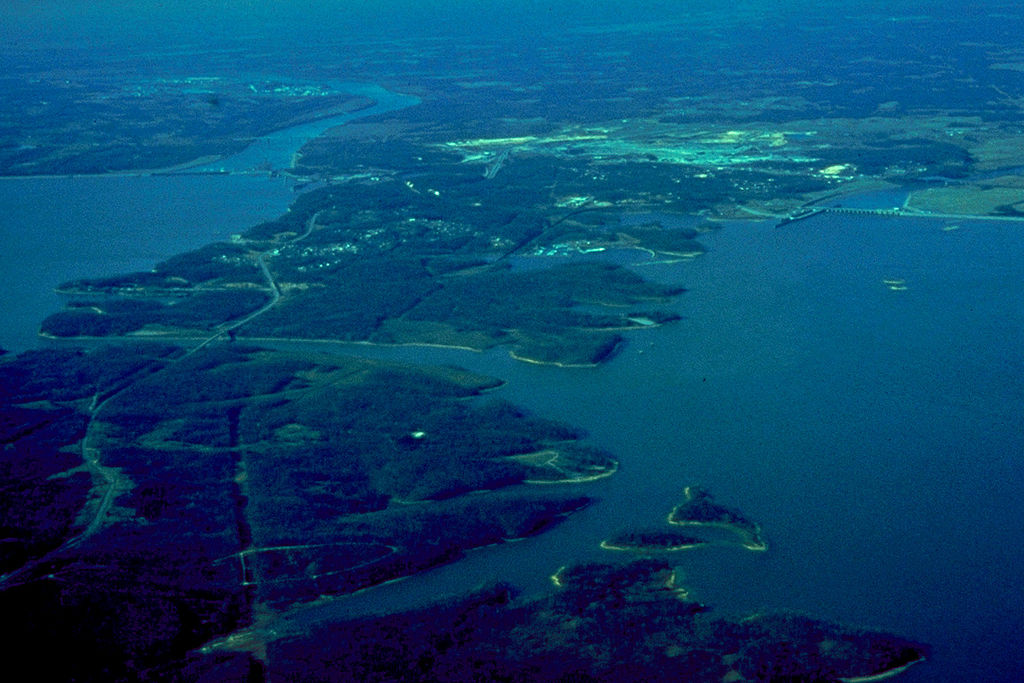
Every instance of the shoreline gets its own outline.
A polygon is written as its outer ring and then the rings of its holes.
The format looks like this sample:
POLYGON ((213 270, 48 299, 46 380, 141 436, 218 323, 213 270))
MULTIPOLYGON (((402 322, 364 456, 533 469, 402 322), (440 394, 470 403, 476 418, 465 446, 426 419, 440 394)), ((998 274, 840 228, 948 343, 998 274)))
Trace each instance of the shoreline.
POLYGON ((615 466, 610 469, 602 473, 578 478, 551 480, 544 480, 524 479, 522 483, 526 485, 572 485, 592 482, 610 477, 618 472, 618 462, 616 461, 615 466))
POLYGON ((922 657, 921 658, 900 666, 896 668, 874 674, 864 676, 846 677, 841 677, 837 679, 843 683, 872 683, 896 677, 918 663, 926 661, 926 658, 922 657))
POLYGON ((603 540, 599 545, 602 549, 616 551, 645 553, 666 552, 674 552, 702 547, 710 544, 706 542, 702 542, 663 547, 620 546, 612 544, 607 540, 603 540))
MULTIPOLYGON (((0 174, 0 181, 19 179, 62 179, 112 177, 144 177, 170 175, 187 172, 191 169, 216 163, 243 153, 254 142, 288 129, 311 124, 339 116, 357 114, 379 105, 380 101, 365 95, 348 93, 351 97, 347 104, 357 105, 346 108, 345 104, 339 105, 319 115, 285 124, 254 136, 252 141, 240 149, 227 153, 206 155, 169 166, 154 168, 122 169, 106 171, 71 173, 0 174)), ((295 167, 293 162, 288 168, 244 171, 200 171, 191 173, 195 175, 235 175, 272 176, 276 174, 288 174, 295 167)))
POLYGON ((594 368, 599 367, 600 363, 588 363, 584 364, 572 363, 565 363, 557 361, 543 361, 518 355, 514 350, 509 350, 509 356, 515 360, 533 365, 548 366, 571 369, 588 368, 594 368))
MULTIPOLYGON (((742 539, 739 544, 746 549, 757 552, 762 552, 767 551, 767 545, 760 537, 760 528, 758 527, 756 531, 752 533, 745 530, 737 525, 726 522, 708 522, 691 520, 673 521, 672 516, 675 512, 675 507, 667 518, 668 524, 675 526, 684 526, 705 527, 725 529, 746 540, 745 543, 742 539)), ((727 541, 721 541, 722 544, 733 545, 727 541)))
MULTIPOLYGON (((235 342, 229 342, 225 332, 215 336, 223 336, 225 343, 298 343, 332 344, 389 348, 414 347, 436 348, 481 353, 490 350, 465 346, 447 345, 432 343, 389 343, 318 338, 264 337, 252 337, 238 336, 235 342)), ((176 333, 165 333, 157 331, 116 336, 80 336, 62 337, 39 331, 36 336, 47 341, 60 342, 91 342, 95 343, 108 341, 112 342, 139 341, 192 342, 200 343, 208 340, 216 334, 212 332, 209 336, 186 336, 176 333)))

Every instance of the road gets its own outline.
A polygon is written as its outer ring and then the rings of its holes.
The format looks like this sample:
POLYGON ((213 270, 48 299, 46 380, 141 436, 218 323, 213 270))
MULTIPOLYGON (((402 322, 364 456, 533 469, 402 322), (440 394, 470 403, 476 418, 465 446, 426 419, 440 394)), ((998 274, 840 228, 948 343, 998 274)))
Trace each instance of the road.
MULTIPOLYGON (((6 588, 18 584, 15 580, 57 556, 61 552, 77 547, 103 528, 115 500, 118 496, 131 490, 134 484, 119 469, 103 465, 101 450, 92 446, 97 419, 107 405, 135 383, 137 377, 133 376, 103 396, 98 391, 88 409, 89 417, 81 442, 81 452, 84 466, 93 477, 93 492, 102 487, 104 491, 89 522, 81 532, 67 540, 57 548, 7 574, 0 576, 0 587, 6 588)), ((281 298, 281 291, 267 264, 268 250, 257 254, 256 259, 271 295, 270 300, 260 308, 240 318, 218 327, 213 334, 180 357, 168 363, 159 372, 188 357, 273 308, 281 298)), ((288 242, 293 244, 305 239, 314 231, 321 212, 317 211, 308 219, 305 231, 288 242)))
MULTIPOLYGON (((271 299, 260 308, 240 318, 225 324, 217 328, 214 333, 188 352, 186 356, 192 355, 208 345, 241 327, 270 310, 278 303, 281 297, 281 290, 267 264, 267 257, 271 254, 270 250, 258 253, 256 257, 257 263, 266 282, 267 288, 271 295, 271 299)), ((305 231, 291 240, 287 244, 295 244, 307 238, 315 228, 322 211, 317 211, 307 221, 305 231)))

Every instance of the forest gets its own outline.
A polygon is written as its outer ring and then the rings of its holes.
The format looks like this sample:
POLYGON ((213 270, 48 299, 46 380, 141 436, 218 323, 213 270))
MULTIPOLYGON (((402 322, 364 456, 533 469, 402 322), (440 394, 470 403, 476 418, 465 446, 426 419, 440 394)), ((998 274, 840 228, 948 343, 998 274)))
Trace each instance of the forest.
POLYGON ((171 346, 146 344, 31 352, 0 361, 0 436, 5 451, 0 470, 0 606, 7 617, 2 635, 13 648, 29 650, 42 640, 59 639, 65 654, 46 669, 58 679, 99 680, 177 676, 197 663, 189 651, 250 623, 254 604, 280 610, 327 595, 342 595, 457 560, 467 549, 537 534, 591 503, 585 495, 526 485, 526 480, 557 481, 578 472, 615 471, 612 456, 584 443, 579 430, 529 415, 509 404, 482 396, 501 382, 454 368, 420 367, 353 358, 287 354, 226 342, 191 354, 171 346), (548 450, 559 453, 557 470, 519 455, 548 450))
POLYGON ((752 680, 833 681, 880 674, 922 660, 929 650, 920 644, 879 633, 851 629, 797 615, 773 615, 737 621, 716 615, 713 610, 679 596, 671 566, 663 561, 646 560, 624 565, 584 565, 563 569, 558 575, 561 588, 551 596, 520 600, 509 587, 500 585, 424 610, 339 623, 319 628, 307 636, 277 641, 268 652, 268 676, 279 680, 362 681, 478 680, 527 681, 673 681, 752 680))

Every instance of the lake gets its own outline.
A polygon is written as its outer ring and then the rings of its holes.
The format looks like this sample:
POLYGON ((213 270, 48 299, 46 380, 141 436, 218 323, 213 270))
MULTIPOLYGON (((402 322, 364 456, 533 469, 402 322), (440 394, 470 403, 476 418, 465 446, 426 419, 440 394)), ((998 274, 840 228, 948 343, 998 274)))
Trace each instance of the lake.
POLYGON ((376 84, 331 83, 336 90, 373 99, 374 105, 358 111, 324 118, 272 132, 235 155, 179 174, 132 175, 128 174, 56 177, 0 178, 0 205, 5 209, 0 217, 0 268, 5 284, 4 322, 0 323, 0 348, 18 352, 38 345, 37 333, 41 320, 62 307, 53 290, 57 285, 75 278, 104 276, 147 269, 170 256, 220 240, 284 213, 295 198, 289 180, 253 170, 257 168, 290 169, 294 156, 306 142, 333 127, 358 119, 400 109, 419 103, 418 97, 388 91, 376 84))
POLYGON ((5 207, 0 224, 0 270, 4 275, 4 320, 0 327, 0 348, 19 351, 38 346, 37 330, 43 318, 60 310, 61 303, 53 288, 74 278, 105 276, 146 269, 169 257, 230 236, 285 212, 295 196, 285 179, 243 175, 174 175, 128 176, 100 176, 0 178, 0 206, 5 207))
MULTIPOLYGON (((499 394, 538 413, 586 428, 593 443, 617 453, 622 465, 615 477, 580 488, 600 502, 548 533, 517 543, 478 550, 460 563, 291 617, 294 625, 347 613, 405 606, 497 578, 510 579, 528 591, 541 590, 561 563, 611 557, 596 544, 618 528, 661 523, 688 484, 705 484, 724 504, 739 507, 765 527, 767 553, 715 546, 674 555, 694 597, 730 613, 783 608, 894 631, 935 645, 933 661, 910 671, 903 680, 1014 680, 1018 670, 1017 641, 1024 628, 1024 545, 1020 543, 1024 386, 1024 236, 1015 223, 963 221, 958 229, 933 219, 822 215, 781 228, 758 222, 736 223, 702 237, 710 252, 690 262, 636 266, 653 279, 690 288, 674 305, 684 320, 661 328, 637 331, 612 362, 595 369, 563 369, 516 363, 502 349, 480 354, 439 349, 320 345, 316 348, 427 362, 453 362, 509 380, 499 394)), ((0 345, 15 350, 31 347, 39 320, 59 306, 51 288, 63 280, 149 267, 164 257, 229 235, 283 211, 294 194, 284 181, 241 175, 9 179, 0 181, 3 251, 0 255, 7 291, 0 345)), ((611 255, 630 263, 643 257, 630 253, 611 255)))
POLYGON ((920 638, 936 647, 931 663, 910 670, 901 680, 1015 680, 1019 664, 1015 643, 1024 628, 1023 554, 1017 521, 1023 518, 1024 388, 1024 305, 1017 289, 1024 280, 1024 235, 1013 222, 965 221, 958 230, 938 220, 824 215, 779 228, 763 223, 738 223, 702 237, 710 252, 689 263, 637 266, 653 279, 689 287, 676 306, 685 320, 661 328, 634 332, 614 360, 596 369, 562 369, 515 363, 501 350, 481 354, 430 349, 341 346, 347 352, 418 361, 455 363, 510 380, 498 394, 543 415, 584 427, 593 442, 618 454, 622 469, 612 478, 578 489, 601 499, 598 504, 539 537, 473 552, 460 563, 293 616, 296 629, 319 619, 417 604, 502 577, 530 591, 547 588, 549 575, 564 563, 613 557, 596 544, 623 526, 660 524, 688 484, 704 484, 726 505, 737 506, 763 525, 770 550, 761 553, 711 546, 674 555, 695 598, 728 612, 789 609, 920 638))

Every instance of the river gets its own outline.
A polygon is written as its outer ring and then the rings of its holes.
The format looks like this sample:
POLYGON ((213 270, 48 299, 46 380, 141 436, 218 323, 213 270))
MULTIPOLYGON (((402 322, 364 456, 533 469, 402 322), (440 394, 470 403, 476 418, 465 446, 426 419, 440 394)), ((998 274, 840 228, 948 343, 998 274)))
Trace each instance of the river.
POLYGON ((405 108, 419 103, 419 99, 414 96, 393 92, 374 84, 343 82, 327 82, 329 86, 336 91, 372 99, 376 103, 367 108, 298 125, 275 131, 255 141, 241 153, 206 165, 190 168, 189 172, 247 172, 257 168, 287 169, 291 167, 296 153, 308 141, 320 135, 331 128, 354 120, 405 108))
MULTIPOLYGON (((770 549, 762 553, 711 546, 674 555, 694 596, 728 613, 782 608, 893 631, 931 643, 936 649, 931 663, 912 669, 902 680, 1015 680, 1019 666, 1016 644, 1024 626, 1024 544, 1020 544, 1024 384, 1024 235, 1015 223, 962 221, 958 229, 938 220, 825 214, 781 228, 760 222, 734 223, 702 238, 710 252, 690 262, 637 265, 650 278, 690 288, 674 305, 684 319, 672 325, 631 333, 628 344, 608 364, 592 369, 561 369, 514 362, 504 350, 476 353, 442 349, 323 345, 316 348, 423 362, 455 363, 509 380, 498 394, 542 415, 584 427, 593 443, 617 453, 622 469, 612 478, 579 488, 599 502, 548 533, 513 544, 480 549, 459 563, 290 616, 286 628, 353 613, 408 606, 497 578, 509 579, 527 591, 541 590, 561 563, 610 557, 596 545, 605 535, 629 525, 660 523, 688 484, 704 484, 725 504, 739 507, 763 525, 770 549)), ((294 194, 284 181, 244 175, 199 175, 0 180, 0 200, 7 209, 3 227, 6 306, 0 345, 17 351, 32 346, 38 321, 58 305, 50 289, 61 280, 147 267, 165 256, 221 238, 282 211, 294 194)))
POLYGON ((40 345, 36 334, 43 318, 61 309, 61 301, 53 291, 59 284, 76 278, 97 277, 148 269, 163 259, 220 240, 284 213, 295 199, 291 181, 256 169, 286 170, 303 144, 330 128, 355 120, 411 106, 420 101, 412 96, 392 92, 373 84, 331 83, 336 90, 374 99, 374 106, 272 132, 236 155, 177 174, 103 175, 55 177, 0 178, 0 245, 0 271, 3 275, 4 316, 0 326, 0 348, 18 352, 40 345))

